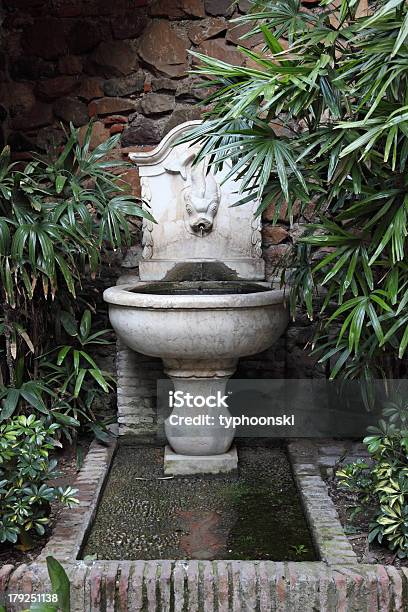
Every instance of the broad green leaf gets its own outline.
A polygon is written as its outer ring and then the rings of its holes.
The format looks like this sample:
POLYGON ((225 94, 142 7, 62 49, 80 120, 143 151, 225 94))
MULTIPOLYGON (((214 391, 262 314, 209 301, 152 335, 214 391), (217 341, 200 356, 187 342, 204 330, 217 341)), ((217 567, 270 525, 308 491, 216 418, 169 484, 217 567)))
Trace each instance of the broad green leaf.
POLYGON ((76 379, 74 391, 74 397, 78 397, 82 387, 83 382, 88 370, 84 368, 81 368, 76 379))
POLYGON ((26 400, 28 404, 40 412, 44 414, 48 414, 49 412, 41 397, 32 391, 27 389, 27 385, 23 385, 20 391, 21 396, 26 400))
POLYGON ((73 349, 72 353, 73 357, 73 362, 75 371, 77 374, 79 370, 80 358, 80 353, 77 349, 73 349))
POLYGON ((56 177, 55 186, 57 194, 60 194, 62 191, 64 187, 67 180, 67 177, 62 175, 60 175, 56 177))
POLYGON ((79 351, 80 356, 82 356, 87 362, 91 364, 93 368, 97 369, 97 365, 90 355, 84 351, 79 351))
POLYGON ((88 337, 91 330, 91 312, 87 309, 83 314, 80 324, 80 332, 81 342, 85 341, 88 337))
POLYGON ((58 596, 58 606, 62 612, 70 612, 71 608, 70 601, 70 584, 69 579, 62 565, 52 556, 47 556, 46 560, 49 576, 53 590, 58 596))
POLYGON ((350 256, 352 252, 351 250, 347 250, 338 260, 321 282, 323 286, 325 284, 337 274, 350 258, 350 256))
POLYGON ((56 411, 52 411, 52 414, 56 421, 64 425, 71 427, 79 427, 80 423, 78 420, 66 414, 56 411))
POLYGON ((284 49, 277 38, 273 35, 269 28, 265 25, 260 25, 260 29, 269 48, 273 54, 283 53, 284 49))
POLYGON ((386 312, 393 313, 393 311, 391 307, 380 297, 379 298, 378 292, 376 293, 372 293, 370 297, 375 302, 382 307, 382 309, 386 311, 386 312))
POLYGON ((109 392, 109 387, 107 383, 100 370, 96 369, 90 369, 89 371, 90 373, 96 381, 102 388, 105 392, 109 392))
POLYGON ((408 325, 407 325, 404 332, 400 345, 398 355, 401 360, 402 358, 408 345, 408 325))
POLYGON ((18 389, 10 388, 7 393, 6 397, 2 400, 1 405, 2 405, 2 409, 0 413, 0 422, 9 419, 14 413, 17 407, 20 397, 20 390, 18 389))
POLYGON ((74 316, 69 313, 65 311, 61 311, 60 318, 62 324, 67 334, 74 337, 78 335, 77 323, 74 316))
POLYGON ((61 365, 65 359, 67 355, 71 349, 71 346, 67 345, 65 346, 63 346, 60 350, 57 357, 57 365, 61 365))

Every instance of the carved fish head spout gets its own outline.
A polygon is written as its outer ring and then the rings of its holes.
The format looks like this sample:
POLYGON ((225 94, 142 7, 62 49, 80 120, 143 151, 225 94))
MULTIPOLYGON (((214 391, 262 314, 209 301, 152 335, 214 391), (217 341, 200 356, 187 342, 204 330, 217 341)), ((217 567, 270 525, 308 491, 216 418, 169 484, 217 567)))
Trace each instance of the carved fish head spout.
POLYGON ((199 236, 204 236, 212 231, 214 220, 217 213, 221 197, 221 193, 220 188, 212 173, 206 174, 206 164, 201 164, 192 168, 190 177, 191 183, 184 192, 185 207, 187 215, 187 222, 193 233, 199 236))

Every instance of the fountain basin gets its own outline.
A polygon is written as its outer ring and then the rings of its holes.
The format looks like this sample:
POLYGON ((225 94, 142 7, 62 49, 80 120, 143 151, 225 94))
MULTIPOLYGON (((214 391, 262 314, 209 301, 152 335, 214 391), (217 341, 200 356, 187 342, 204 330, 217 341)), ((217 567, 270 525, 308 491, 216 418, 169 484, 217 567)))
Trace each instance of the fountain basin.
POLYGON ((288 324, 288 312, 284 299, 284 291, 272 289, 267 283, 257 282, 183 282, 174 283, 152 282, 115 286, 104 291, 104 300, 109 303, 109 314, 112 325, 118 335, 129 348, 144 354, 161 358, 177 368, 176 360, 201 362, 203 366, 207 360, 232 360, 236 363, 239 357, 255 354, 267 349, 280 337, 288 324))

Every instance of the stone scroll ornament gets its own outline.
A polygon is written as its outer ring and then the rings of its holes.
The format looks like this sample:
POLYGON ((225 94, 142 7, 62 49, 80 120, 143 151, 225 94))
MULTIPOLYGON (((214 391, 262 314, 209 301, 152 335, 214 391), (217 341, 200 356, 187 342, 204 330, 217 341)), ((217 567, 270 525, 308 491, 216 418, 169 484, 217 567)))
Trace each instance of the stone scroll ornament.
MULTIPOLYGON (((143 250, 142 255, 145 260, 152 258, 153 254, 153 222, 147 219, 143 218, 142 229, 142 244, 143 250)), ((147 177, 141 177, 141 196, 147 210, 149 210, 152 196, 147 177)))
POLYGON ((251 223, 251 227, 252 233, 251 232, 252 254, 252 258, 262 258, 262 232, 261 234, 262 227, 261 216, 254 217, 251 223))

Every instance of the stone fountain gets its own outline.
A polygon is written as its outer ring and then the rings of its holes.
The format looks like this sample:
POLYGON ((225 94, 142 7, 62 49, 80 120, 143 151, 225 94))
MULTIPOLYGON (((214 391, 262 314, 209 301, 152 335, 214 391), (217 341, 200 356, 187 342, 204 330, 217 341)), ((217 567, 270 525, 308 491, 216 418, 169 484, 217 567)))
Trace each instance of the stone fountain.
POLYGON ((220 425, 219 416, 229 416, 225 391, 228 380, 235 371, 240 357, 256 354, 270 347, 284 331, 289 320, 283 291, 274 289, 265 280, 261 246, 261 227, 259 218, 254 217, 256 201, 233 208, 238 199, 239 180, 226 177, 231 168, 227 163, 217 175, 208 169, 206 162, 193 165, 197 147, 177 143, 183 135, 199 122, 188 122, 174 128, 152 152, 130 153, 130 158, 139 168, 143 199, 157 222, 143 221, 143 249, 139 282, 108 288, 103 297, 109 304, 109 314, 112 325, 120 339, 132 350, 163 359, 165 372, 170 378, 179 397, 207 398, 206 406, 185 403, 174 409, 164 424, 168 443, 165 452, 165 474, 217 473, 237 468, 237 453, 233 445, 234 431, 220 425))

